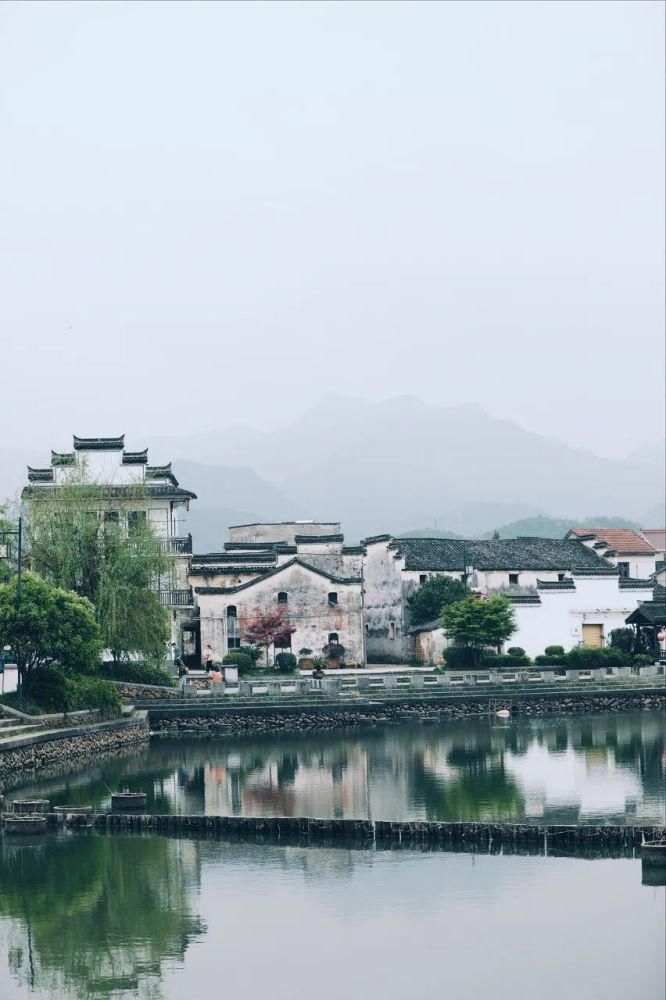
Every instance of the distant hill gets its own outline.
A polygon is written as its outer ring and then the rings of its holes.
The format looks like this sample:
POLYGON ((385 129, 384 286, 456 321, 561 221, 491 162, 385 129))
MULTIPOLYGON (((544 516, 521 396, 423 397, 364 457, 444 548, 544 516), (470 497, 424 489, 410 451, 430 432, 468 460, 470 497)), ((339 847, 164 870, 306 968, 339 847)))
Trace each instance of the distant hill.
POLYGON ((438 538, 459 539, 464 537, 453 532, 439 529, 429 529, 426 528, 409 531, 405 531, 401 532, 400 537, 407 538, 417 538, 421 537, 432 538, 438 538))
MULTIPOLYGON (((663 498, 664 467, 640 453, 637 459, 608 459, 531 432, 510 421, 494 419, 477 405, 434 406, 411 397, 398 397, 377 403, 333 395, 323 400, 290 425, 264 433, 237 426, 186 438, 162 438, 148 442, 155 457, 196 460, 210 465, 247 467, 294 501, 301 516, 342 521, 348 541, 384 531, 399 534, 436 521, 460 535, 478 535, 522 519, 542 516, 555 509, 576 524, 591 510, 617 511, 633 521, 663 498)), ((226 496, 202 496, 201 505, 229 506, 226 496)))
MULTIPOLYGON (((540 516, 520 520, 500 526, 496 530, 501 538, 533 537, 556 538, 563 538, 572 527, 582 526, 616 528, 624 527, 639 531, 640 527, 636 522, 620 517, 606 517, 596 515, 575 520, 540 516)), ((484 533, 481 538, 492 538, 493 531, 484 533)))

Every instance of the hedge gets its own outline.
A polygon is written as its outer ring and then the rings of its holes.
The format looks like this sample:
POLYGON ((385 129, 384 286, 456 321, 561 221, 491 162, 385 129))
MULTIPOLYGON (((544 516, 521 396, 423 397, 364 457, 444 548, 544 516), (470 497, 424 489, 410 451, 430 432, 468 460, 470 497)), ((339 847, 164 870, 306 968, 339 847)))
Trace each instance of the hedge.
POLYGON ((86 709, 99 709, 103 715, 116 715, 121 713, 121 704, 117 688, 109 681, 96 676, 76 674, 59 666, 46 666, 37 669, 29 675, 26 696, 43 709, 53 712, 68 712, 86 709))
POLYGON ((135 663, 104 664, 97 676, 112 680, 159 686, 175 687, 175 679, 165 670, 143 662, 135 663))

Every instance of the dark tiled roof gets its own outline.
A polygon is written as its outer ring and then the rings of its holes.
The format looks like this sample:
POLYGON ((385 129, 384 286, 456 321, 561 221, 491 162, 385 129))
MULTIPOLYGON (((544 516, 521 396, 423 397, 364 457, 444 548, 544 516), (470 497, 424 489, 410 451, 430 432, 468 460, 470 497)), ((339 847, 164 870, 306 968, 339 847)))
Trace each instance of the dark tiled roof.
POLYGON ((509 592, 505 594, 512 604, 529 605, 541 605, 541 600, 538 594, 514 594, 509 592))
POLYGON ((122 464, 126 465, 147 464, 148 450, 147 448, 142 451, 136 452, 123 451, 122 464))
POLYGON ((343 555, 360 555, 364 554, 365 550, 362 545, 343 545, 342 550, 343 555))
POLYGON ((28 466, 28 480, 31 482, 53 482, 53 470, 51 467, 42 469, 38 469, 28 466))
POLYGON ((652 590, 654 586, 652 580, 647 580, 632 578, 621 578, 619 580, 619 588, 622 590, 631 590, 633 589, 652 590))
POLYGON ((202 576, 229 575, 238 575, 252 573, 256 575, 266 574, 272 572, 272 567, 267 567, 264 565, 218 565, 205 563, 204 565, 193 565, 189 572, 189 577, 202 576))
POLYGON ((196 554, 192 556, 192 561, 194 565, 200 563, 207 564, 214 563, 218 565, 229 564, 237 565, 242 564, 275 563, 275 556, 273 552, 234 553, 224 552, 222 553, 210 553, 196 554))
MULTIPOLYGON (((130 499, 140 497, 144 495, 158 499, 196 499, 196 494, 176 486, 141 484, 126 486, 100 486, 99 498, 116 499, 130 499)), ((35 499, 41 496, 52 496, 53 490, 47 486, 28 486, 23 489, 22 496, 35 499)))
POLYGON ((369 536, 361 540, 361 544, 365 546, 366 545, 376 543, 383 541, 390 541, 392 537, 390 534, 379 534, 374 536, 369 536))
POLYGON ((295 542, 298 546, 299 544, 318 543, 325 543, 329 542, 334 543, 342 543, 344 539, 343 534, 319 535, 295 534, 295 542))
POLYGON ((225 551, 258 551, 263 550, 265 551, 272 550, 279 546, 288 544, 279 540, 278 542, 228 542, 224 543, 224 547, 225 551))
POLYGON ((426 631, 431 631, 437 629, 441 629, 441 624, 439 620, 435 619, 412 627, 408 629, 408 634, 417 634, 426 631))
POLYGON ((106 438, 84 438, 73 435, 73 446, 75 450, 122 450, 124 447, 124 434, 118 437, 106 438))
POLYGON ((229 593, 236 593, 249 588, 271 577, 279 575, 292 566, 299 565, 308 570, 328 579, 337 584, 361 584, 361 578, 340 578, 332 575, 317 567, 311 565, 299 557, 296 557, 255 579, 231 588, 214 588, 196 587, 195 592, 204 594, 229 593))
POLYGON ((659 584, 655 584, 653 588, 653 592, 654 600, 658 603, 666 603, 666 587, 659 584))
POLYGON ((392 544, 397 553, 405 555, 405 570, 428 571, 463 571, 466 565, 479 570, 584 570, 617 572, 592 551, 577 540, 525 537, 525 538, 491 540, 472 540, 429 538, 395 538, 392 544))
POLYGON ((76 463, 76 457, 74 452, 66 453, 58 453, 51 450, 51 462, 52 466, 74 466, 76 463))
POLYGON ((666 625, 666 602, 643 602, 627 617, 626 622, 630 624, 644 624, 657 626, 666 625))
POLYGON ((537 589, 545 591, 575 591, 575 583, 571 577, 561 581, 548 581, 537 579, 537 589))

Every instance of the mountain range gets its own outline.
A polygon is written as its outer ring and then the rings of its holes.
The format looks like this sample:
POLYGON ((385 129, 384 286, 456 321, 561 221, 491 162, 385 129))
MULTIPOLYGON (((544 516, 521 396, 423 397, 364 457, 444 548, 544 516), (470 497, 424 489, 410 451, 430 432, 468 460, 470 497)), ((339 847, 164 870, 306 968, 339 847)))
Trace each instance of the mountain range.
MULTIPOLYGON (((664 446, 657 444, 625 459, 608 459, 529 431, 510 421, 493 418, 478 405, 434 406, 412 397, 399 397, 376 403, 340 396, 328 396, 287 427, 261 432, 242 424, 189 436, 165 436, 146 440, 134 429, 126 428, 132 447, 149 446, 151 463, 158 464, 171 460, 181 484, 197 493, 186 523, 198 551, 219 548, 226 539, 228 524, 260 520, 316 519, 341 521, 348 541, 385 531, 397 534, 409 531, 477 536, 513 522, 554 514, 566 524, 585 521, 592 511, 653 527, 664 525, 664 446)), ((15 496, 24 482, 25 464, 40 465, 46 456, 0 447, 0 496, 15 496)))

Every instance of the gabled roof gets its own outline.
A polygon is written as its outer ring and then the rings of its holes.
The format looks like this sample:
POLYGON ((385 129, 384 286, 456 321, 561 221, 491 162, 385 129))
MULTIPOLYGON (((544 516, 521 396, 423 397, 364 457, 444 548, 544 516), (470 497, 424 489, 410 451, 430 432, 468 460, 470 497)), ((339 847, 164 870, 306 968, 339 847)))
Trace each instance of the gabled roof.
POLYGON ((642 602, 625 620, 627 624, 642 624, 656 626, 662 626, 666 625, 666 602, 662 603, 653 602, 642 602))
POLYGON ((648 579, 626 578, 619 578, 619 586, 620 590, 653 590, 654 585, 653 581, 648 579))
POLYGON ((124 434, 118 437, 104 438, 84 438, 73 435, 73 446, 75 450, 122 450, 124 447, 124 434))
POLYGON ((598 542, 603 542, 620 555, 655 554, 652 546, 636 532, 630 529, 592 528, 571 528, 566 538, 575 538, 588 540, 595 537, 598 542))
POLYGON ((338 578, 317 567, 311 565, 301 558, 296 556, 262 576, 230 588, 218 587, 196 587, 194 592, 205 594, 234 594, 264 582, 268 578, 278 576, 294 565, 298 565, 309 571, 338 584, 361 584, 361 578, 338 578))
POLYGON ((410 538, 394 538, 390 547, 405 559, 405 571, 442 571, 463 572, 466 566, 479 570, 543 571, 547 570, 566 571, 582 570, 617 573, 615 569, 603 561, 597 554, 577 540, 531 537, 491 540, 475 540, 432 538, 410 538))
POLYGON ((666 528, 660 529, 643 529, 642 534, 651 546, 657 551, 662 552, 666 550, 666 528))

